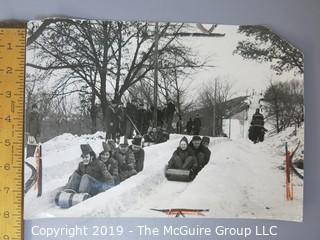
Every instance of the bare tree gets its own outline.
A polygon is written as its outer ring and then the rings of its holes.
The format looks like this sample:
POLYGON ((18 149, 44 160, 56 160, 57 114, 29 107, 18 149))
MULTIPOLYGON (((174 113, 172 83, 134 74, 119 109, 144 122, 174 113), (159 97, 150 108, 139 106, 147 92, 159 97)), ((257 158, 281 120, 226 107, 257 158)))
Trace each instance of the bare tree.
POLYGON ((293 124, 296 126, 300 126, 301 122, 304 121, 304 107, 303 86, 303 82, 296 80, 292 80, 287 82, 274 82, 270 81, 270 83, 264 95, 264 100, 269 103, 268 108, 268 116, 270 119, 274 119, 274 124, 276 129, 278 133, 287 127, 293 124))
POLYGON ((199 92, 198 103, 199 108, 203 108, 208 109, 210 116, 213 116, 213 125, 214 127, 213 132, 215 136, 221 135, 223 131, 223 124, 222 126, 224 116, 228 115, 228 107, 225 103, 230 100, 233 95, 232 88, 232 84, 226 81, 219 78, 215 78, 215 81, 205 85, 199 92))
POLYGON ((249 38, 239 42, 234 52, 242 56, 246 59, 252 59, 261 62, 270 62, 273 69, 279 74, 292 70, 299 74, 303 74, 304 72, 303 55, 301 51, 290 44, 287 40, 283 39, 278 35, 276 34, 270 29, 264 26, 258 25, 244 25, 239 27, 238 32, 243 34, 249 38))
MULTIPOLYGON (((45 31, 32 43, 32 47, 37 49, 37 55, 39 62, 35 63, 29 63, 26 65, 36 68, 45 70, 49 69, 60 70, 64 70, 69 74, 68 81, 72 81, 71 78, 83 81, 91 87, 94 94, 100 101, 104 118, 105 127, 108 127, 108 110, 109 104, 112 99, 119 102, 124 93, 132 86, 145 77, 153 70, 152 57, 154 46, 153 37, 149 35, 154 24, 135 22, 131 23, 123 22, 99 21, 79 21, 69 20, 67 21, 58 21, 47 26, 45 31), (111 86, 114 90, 114 94, 107 95, 107 86, 111 86)), ((175 33, 181 29, 182 25, 165 23, 160 25, 160 38, 167 32, 175 33)), ((164 38, 160 41, 159 54, 164 54, 176 37, 173 33, 172 36, 164 38)))

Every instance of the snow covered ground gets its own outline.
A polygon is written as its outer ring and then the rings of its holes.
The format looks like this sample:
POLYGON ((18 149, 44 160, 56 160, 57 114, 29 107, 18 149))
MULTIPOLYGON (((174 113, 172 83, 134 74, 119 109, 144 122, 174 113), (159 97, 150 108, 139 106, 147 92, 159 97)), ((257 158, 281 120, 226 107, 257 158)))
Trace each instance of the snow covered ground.
MULTIPOLYGON (((74 136, 70 134, 63 134, 43 144, 43 194, 42 198, 37 198, 33 188, 25 196, 25 219, 55 217, 168 217, 163 213, 150 210, 152 208, 166 209, 175 208, 192 208, 211 209, 202 217, 213 218, 256 218, 301 221, 303 209, 303 181, 294 176, 294 201, 285 200, 285 174, 282 168, 284 160, 284 142, 288 142, 290 149, 295 147, 300 139, 301 144, 297 154, 302 154, 303 148, 304 127, 298 129, 297 135, 292 134, 294 129, 290 128, 279 134, 267 136, 264 142, 255 144, 245 138, 234 139, 222 138, 212 138, 209 147, 212 153, 210 161, 192 182, 188 183, 167 181, 164 176, 164 168, 179 142, 181 135, 170 135, 170 140, 164 143, 151 146, 145 148, 145 166, 143 171, 109 190, 68 209, 61 209, 55 206, 52 191, 66 183, 69 177, 76 168, 80 160, 80 143, 89 143, 98 154, 102 149, 103 133, 99 132, 93 135, 79 136, 74 136)), ((26 160, 32 163, 32 157, 26 160)))

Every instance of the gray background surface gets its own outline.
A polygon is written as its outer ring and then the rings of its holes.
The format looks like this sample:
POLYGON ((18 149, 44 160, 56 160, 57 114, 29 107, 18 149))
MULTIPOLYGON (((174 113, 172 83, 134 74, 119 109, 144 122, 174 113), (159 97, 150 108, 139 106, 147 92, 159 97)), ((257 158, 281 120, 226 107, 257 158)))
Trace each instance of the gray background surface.
MULTIPOLYGON (((276 221, 270 222, 279 225, 279 236, 271 239, 288 239, 292 240, 299 239, 316 240, 320 239, 320 189, 319 185, 320 181, 320 149, 319 145, 320 129, 317 125, 320 121, 320 111, 319 107, 320 97, 319 93, 320 87, 320 0, 314 0, 210 0, 120 0, 116 1, 106 0, 66 0, 46 1, 0 0, 0 20, 16 19, 27 20, 53 16, 66 16, 82 18, 92 18, 122 20, 137 20, 191 22, 233 24, 266 24, 271 26, 275 32, 288 40, 304 52, 305 60, 305 104, 306 108, 305 129, 305 158, 304 219, 303 223, 280 222, 276 221)), ((248 225, 263 224, 264 221, 251 221, 231 219, 222 223, 232 225, 244 224, 248 225)), ((220 220, 212 220, 209 224, 218 225, 220 220)), ((267 239, 258 236, 256 239, 267 239)), ((239 239, 233 237, 224 239, 239 239)), ((269 220, 265 222, 270 224, 269 220)))

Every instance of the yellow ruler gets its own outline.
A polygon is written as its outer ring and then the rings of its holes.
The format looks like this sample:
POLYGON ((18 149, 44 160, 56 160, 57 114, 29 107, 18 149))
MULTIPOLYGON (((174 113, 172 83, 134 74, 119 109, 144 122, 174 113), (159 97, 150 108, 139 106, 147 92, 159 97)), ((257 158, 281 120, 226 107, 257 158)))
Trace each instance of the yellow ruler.
POLYGON ((25 44, 26 30, 24 24, 15 26, 0 24, 0 240, 10 240, 23 239, 23 181, 23 155, 24 149, 23 145, 24 109, 24 89, 25 67, 25 44))

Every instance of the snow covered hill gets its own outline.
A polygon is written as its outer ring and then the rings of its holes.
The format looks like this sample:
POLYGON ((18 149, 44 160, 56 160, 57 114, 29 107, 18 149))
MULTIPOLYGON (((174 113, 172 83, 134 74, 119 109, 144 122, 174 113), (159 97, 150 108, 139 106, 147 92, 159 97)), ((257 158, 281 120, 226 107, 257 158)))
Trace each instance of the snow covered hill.
POLYGON ((298 221, 302 219, 302 191, 303 187, 301 179, 295 179, 295 196, 294 201, 290 202, 285 201, 284 172, 278 168, 283 162, 284 158, 280 153, 272 150, 276 141, 271 138, 260 144, 253 144, 246 139, 230 141, 226 138, 211 138, 210 148, 212 152, 212 157, 208 165, 200 172, 195 180, 191 183, 169 182, 164 177, 164 167, 178 143, 181 136, 177 135, 171 135, 171 139, 165 143, 152 146, 145 148, 146 154, 145 167, 143 171, 127 180, 116 187, 98 195, 69 209, 61 209, 55 206, 51 192, 58 187, 64 185, 80 160, 80 143, 89 142, 96 152, 100 152, 103 133, 98 133, 92 136, 83 136, 79 137, 65 134, 49 141, 43 145, 44 155, 43 159, 44 173, 43 197, 37 198, 32 190, 25 196, 25 218, 68 217, 163 217, 167 216, 159 212, 151 211, 150 208, 209 208, 210 210, 205 217, 230 218, 228 217, 279 219, 298 221))
MULTIPOLYGON (((60 209, 54 205, 54 190, 64 185, 81 160, 80 155, 80 144, 89 143, 97 154, 101 151, 105 134, 101 131, 93 135, 76 136, 69 134, 63 134, 43 144, 43 196, 39 198, 36 197, 35 191, 31 189, 25 196, 25 219, 55 217, 167 217, 165 214, 151 210, 151 208, 163 209, 178 208, 189 208, 210 209, 203 217, 214 218, 257 218, 301 221, 303 212, 303 180, 293 176, 294 190, 294 201, 285 200, 284 145, 287 141, 289 149, 293 149, 300 140, 300 146, 296 154, 296 158, 303 158, 304 138, 304 128, 303 126, 294 134, 294 128, 289 128, 279 134, 267 134, 264 142, 254 144, 244 137, 234 139, 222 138, 212 138, 209 147, 212 153, 210 161, 192 182, 188 183, 167 181, 164 175, 164 168, 183 135, 172 134, 167 142, 145 148, 145 165, 143 171, 111 189, 68 209, 60 209)), ((253 96, 250 100, 249 118, 244 125, 248 129, 250 118, 258 106, 259 96, 253 96)), ((30 176, 30 170, 26 168, 25 176, 30 176)), ((34 159, 30 158, 26 160, 34 165, 34 159)), ((271 122, 266 122, 267 128, 271 129, 271 122)))

